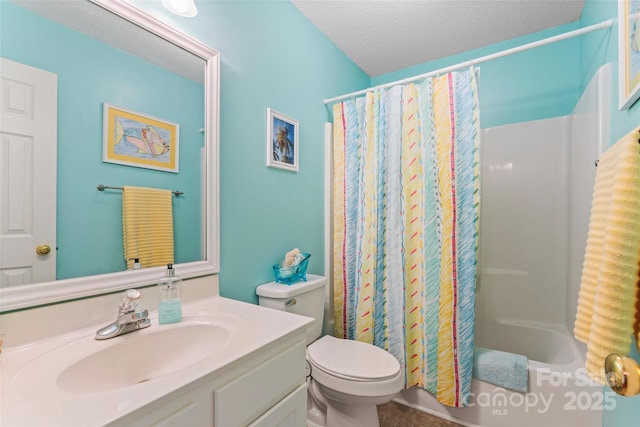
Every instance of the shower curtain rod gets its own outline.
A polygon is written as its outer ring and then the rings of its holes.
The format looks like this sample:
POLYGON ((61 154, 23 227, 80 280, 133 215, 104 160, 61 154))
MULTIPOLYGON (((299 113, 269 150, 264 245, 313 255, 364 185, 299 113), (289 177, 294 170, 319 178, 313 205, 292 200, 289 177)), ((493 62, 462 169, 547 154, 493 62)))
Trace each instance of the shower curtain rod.
POLYGON ((559 41, 578 36, 602 29, 612 28, 614 20, 609 18, 609 20, 547 38, 484 56, 426 73, 380 85, 357 91, 336 97, 324 100, 324 104, 328 104, 345 99, 365 94, 374 89, 385 88, 397 85, 411 82, 429 77, 436 76, 491 60, 495 59, 559 41))

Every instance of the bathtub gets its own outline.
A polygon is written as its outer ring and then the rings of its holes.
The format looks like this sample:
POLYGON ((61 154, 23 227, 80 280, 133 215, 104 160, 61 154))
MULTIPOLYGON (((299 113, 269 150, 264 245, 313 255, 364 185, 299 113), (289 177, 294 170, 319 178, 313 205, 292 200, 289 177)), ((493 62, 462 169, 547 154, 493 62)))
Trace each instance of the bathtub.
POLYGON ((517 393, 473 378, 471 395, 465 408, 453 408, 440 404, 434 396, 423 390, 416 388, 405 390, 394 401, 466 426, 503 427, 600 427, 602 423, 602 411, 615 408, 615 393, 590 380, 584 367, 584 355, 586 350, 567 331, 555 330, 547 326, 528 324, 503 323, 488 321, 477 327, 476 346, 527 355, 529 359, 529 393, 517 393))

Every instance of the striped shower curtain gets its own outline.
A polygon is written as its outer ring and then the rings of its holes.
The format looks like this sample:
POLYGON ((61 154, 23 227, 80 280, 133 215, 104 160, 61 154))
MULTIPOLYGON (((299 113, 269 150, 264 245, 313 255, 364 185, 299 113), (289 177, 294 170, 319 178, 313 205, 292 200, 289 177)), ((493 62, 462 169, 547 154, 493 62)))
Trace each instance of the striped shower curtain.
POLYGON ((424 80, 418 84, 398 85, 387 89, 371 91, 365 96, 334 105, 334 299, 336 336, 375 344, 394 355, 405 370, 405 387, 419 386, 435 394, 439 401, 450 406, 464 406, 470 391, 473 361, 474 312, 479 213, 479 124, 476 75, 471 69, 424 80))

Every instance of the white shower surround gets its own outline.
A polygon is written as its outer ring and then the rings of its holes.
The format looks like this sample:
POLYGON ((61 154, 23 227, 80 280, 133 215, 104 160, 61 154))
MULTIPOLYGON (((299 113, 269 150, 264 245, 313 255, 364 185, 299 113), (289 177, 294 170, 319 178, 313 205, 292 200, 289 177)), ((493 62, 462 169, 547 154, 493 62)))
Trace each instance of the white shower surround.
POLYGON ((609 146, 609 118, 611 94, 611 66, 607 64, 600 68, 586 89, 572 115, 484 129, 482 144, 482 175, 480 243, 476 314, 476 346, 528 355, 529 361, 529 392, 525 394, 511 392, 474 379, 472 387, 472 408, 450 408, 441 404, 429 393, 417 387, 403 391, 395 401, 467 426, 555 427, 560 426, 601 427, 602 411, 614 405, 612 392, 588 383, 583 365, 587 347, 572 337, 595 175, 595 162, 601 152, 609 146))

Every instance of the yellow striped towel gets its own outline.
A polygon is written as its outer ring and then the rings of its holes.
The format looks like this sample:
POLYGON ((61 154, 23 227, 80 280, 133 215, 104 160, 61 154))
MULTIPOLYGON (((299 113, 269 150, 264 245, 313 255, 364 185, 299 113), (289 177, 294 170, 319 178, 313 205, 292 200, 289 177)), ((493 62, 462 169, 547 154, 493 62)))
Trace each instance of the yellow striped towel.
POLYGON ((600 160, 596 177, 588 235, 574 333, 576 338, 587 344, 587 370, 590 376, 604 384, 604 360, 609 353, 629 354, 634 326, 638 286, 640 255, 640 148, 638 141, 640 133, 637 129, 621 139, 604 153, 600 160))
POLYGON ((603 254, 605 230, 610 209, 610 203, 612 188, 612 182, 619 151, 618 147, 612 147, 601 156, 596 173, 589 226, 579 296, 574 332, 576 338, 581 341, 587 343, 589 339, 593 314, 593 307, 603 254))
POLYGON ((127 261, 127 268, 132 268, 133 258, 139 258, 142 267, 159 266, 174 262, 174 244, 172 198, 172 191, 148 188, 124 186, 122 202, 123 232, 124 256, 127 261))

